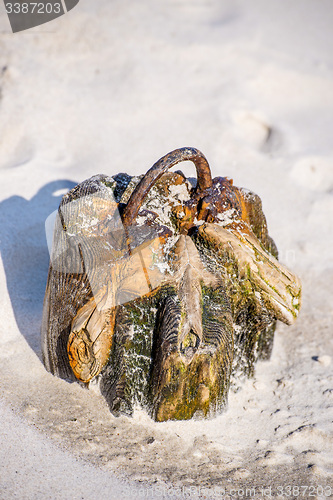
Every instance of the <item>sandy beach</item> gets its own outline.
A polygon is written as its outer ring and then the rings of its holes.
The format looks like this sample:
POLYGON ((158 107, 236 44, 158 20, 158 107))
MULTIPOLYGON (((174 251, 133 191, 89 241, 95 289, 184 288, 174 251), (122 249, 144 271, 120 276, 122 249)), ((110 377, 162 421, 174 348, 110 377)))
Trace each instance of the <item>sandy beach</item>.
MULTIPOLYGON (((0 499, 30 499, 151 498, 333 498, 333 250, 333 30, 333 3, 329 0, 296 0, 290 2, 255 0, 171 0, 158 4, 152 1, 81 1, 70 13, 41 26, 13 35, 2 3, 0 7, 0 273, 0 499), (155 423, 139 408, 132 418, 112 416, 101 394, 54 377, 44 369, 41 353, 40 330, 49 259, 44 220, 58 207, 62 194, 94 174, 143 174, 161 156, 183 145, 200 149, 209 161, 213 175, 233 177, 235 185, 249 188, 261 197, 270 233, 277 245, 281 261, 301 278, 304 298, 300 315, 294 326, 278 324, 271 360, 257 364, 255 378, 243 381, 238 392, 230 392, 228 410, 212 420, 155 423)), ((186 175, 195 175, 192 163, 180 166, 186 175)))

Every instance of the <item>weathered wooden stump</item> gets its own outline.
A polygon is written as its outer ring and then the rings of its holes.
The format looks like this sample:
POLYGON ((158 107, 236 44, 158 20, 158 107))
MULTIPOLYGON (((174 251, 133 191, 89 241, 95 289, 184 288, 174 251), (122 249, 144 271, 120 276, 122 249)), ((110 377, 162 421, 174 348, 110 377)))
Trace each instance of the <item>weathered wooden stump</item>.
POLYGON ((98 175, 81 183, 63 197, 55 224, 51 259, 43 312, 42 341, 45 366, 52 373, 65 379, 78 380, 87 385, 97 382, 113 413, 131 414, 136 405, 143 407, 158 421, 216 415, 226 406, 231 374, 252 376, 256 359, 270 357, 276 320, 292 324, 299 312, 301 287, 298 278, 278 262, 276 246, 269 236, 260 198, 249 191, 235 187, 231 179, 219 177, 212 180, 209 165, 202 153, 193 148, 182 148, 163 157, 143 176, 137 177, 121 174, 111 177, 98 175), (197 171, 196 186, 180 172, 168 172, 169 168, 184 160, 193 160, 197 171))

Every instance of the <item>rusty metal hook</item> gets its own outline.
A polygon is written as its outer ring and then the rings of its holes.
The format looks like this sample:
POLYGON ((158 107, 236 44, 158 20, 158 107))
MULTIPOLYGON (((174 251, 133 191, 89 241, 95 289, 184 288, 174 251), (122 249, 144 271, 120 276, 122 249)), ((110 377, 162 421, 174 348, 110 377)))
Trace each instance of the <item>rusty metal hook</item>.
POLYGON ((122 218, 124 226, 129 226, 136 217, 145 198, 150 190, 158 179, 169 169, 175 165, 183 161, 192 161, 196 167, 197 179, 196 193, 201 193, 212 186, 212 180, 210 168, 206 157, 198 149, 189 147, 183 147, 175 150, 160 158, 147 172, 138 184, 132 194, 123 212, 122 218))

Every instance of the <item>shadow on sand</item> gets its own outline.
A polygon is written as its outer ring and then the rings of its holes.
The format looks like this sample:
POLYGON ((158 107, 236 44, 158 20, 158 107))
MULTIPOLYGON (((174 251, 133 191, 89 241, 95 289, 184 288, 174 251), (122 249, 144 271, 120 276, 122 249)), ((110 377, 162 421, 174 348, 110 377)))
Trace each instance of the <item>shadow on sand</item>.
POLYGON ((40 331, 44 296, 49 263, 49 254, 46 240, 45 227, 45 220, 53 211, 57 209, 64 193, 77 184, 68 180, 60 180, 51 182, 42 187, 32 199, 28 200, 19 196, 13 196, 0 203, 0 250, 5 271, 8 291, 19 330, 35 353, 41 358, 40 331))

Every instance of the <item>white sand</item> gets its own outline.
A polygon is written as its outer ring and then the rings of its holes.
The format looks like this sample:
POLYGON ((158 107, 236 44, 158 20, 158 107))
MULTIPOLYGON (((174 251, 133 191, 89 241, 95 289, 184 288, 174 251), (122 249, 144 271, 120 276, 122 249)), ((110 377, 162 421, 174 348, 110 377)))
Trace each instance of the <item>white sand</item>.
POLYGON ((333 245, 333 5, 331 0, 252 0, 172 0, 158 3, 151 0, 82 1, 67 15, 41 27, 12 36, 2 2, 0 6, 0 237, 2 262, 0 266, 0 395, 0 498, 50 498, 54 499, 131 498, 146 490, 124 491, 116 476, 151 487, 151 498, 162 498, 155 485, 164 485, 166 498, 172 498, 172 487, 193 486, 192 490, 173 490, 174 497, 217 498, 235 488, 234 498, 242 498, 242 488, 255 487, 256 498, 264 498, 260 488, 272 486, 272 496, 282 491, 277 487, 300 486, 299 498, 327 498, 333 483, 333 343, 332 339, 333 245), (250 188, 261 196, 271 234, 279 247, 281 261, 300 275, 303 283, 303 309, 295 327, 278 326, 272 360, 258 364, 255 379, 244 382, 241 392, 230 395, 228 412, 211 421, 155 424, 140 410, 132 419, 112 417, 100 396, 52 377, 45 371, 40 358, 40 321, 49 260, 43 221, 57 207, 63 191, 94 174, 143 173, 162 155, 182 145, 200 148, 210 161, 213 174, 233 177, 236 185, 250 188))

